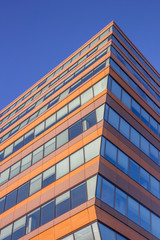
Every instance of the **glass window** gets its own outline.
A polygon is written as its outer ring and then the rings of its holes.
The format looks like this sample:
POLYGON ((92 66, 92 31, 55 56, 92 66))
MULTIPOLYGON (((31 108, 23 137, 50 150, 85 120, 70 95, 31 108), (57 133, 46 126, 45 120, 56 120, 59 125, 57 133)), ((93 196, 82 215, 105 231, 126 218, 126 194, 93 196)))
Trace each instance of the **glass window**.
POLYGON ((71 171, 82 165, 84 162, 84 158, 83 149, 81 149, 71 155, 70 156, 70 167, 71 171))
POLYGON ((63 145, 68 142, 68 129, 66 129, 66 130, 60 133, 57 137, 57 148, 61 147, 63 145))
POLYGON ((21 148, 23 145, 23 137, 21 137, 21 138, 16 141, 15 140, 14 147, 14 152, 21 148))
POLYGON ((9 168, 7 169, 1 173, 0 178, 0 185, 1 185, 8 181, 9 175, 9 171, 10 169, 9 168))
POLYGON ((18 173, 19 175, 20 169, 20 161, 17 162, 17 163, 11 166, 10 175, 10 179, 17 175, 18 173))
POLYGON ((4 209, 5 197, 4 197, 0 199, 0 214, 3 213, 4 209))
POLYGON ((149 155, 149 144, 148 140, 146 140, 142 135, 141 137, 141 149, 148 157, 149 155))
POLYGON ((122 90, 122 102, 127 108, 131 109, 131 97, 130 96, 126 91, 122 90))
POLYGON ((12 239, 12 240, 16 240, 22 237, 23 235, 24 237, 25 231, 25 225, 26 217, 23 217, 14 222, 13 228, 12 239))
POLYGON ((139 119, 140 117, 140 106, 133 98, 132 100, 132 111, 139 119))
POLYGON ((112 126, 118 130, 119 128, 119 121, 120 117, 119 116, 115 111, 110 108, 109 109, 109 117, 108 121, 112 126))
POLYGON ((133 144, 139 148, 140 148, 140 135, 132 126, 131 128, 131 132, 130 139, 133 144))
POLYGON ((92 225, 92 226, 94 237, 96 240, 101 240, 100 234, 98 226, 98 223, 96 222, 95 221, 92 225))
POLYGON ((22 201, 28 197, 29 195, 29 182, 26 182, 26 183, 19 187, 18 190, 17 199, 17 203, 21 202, 22 201))
POLYGON ((68 104, 69 106, 69 113, 73 112, 75 110, 80 107, 80 97, 78 97, 73 100, 68 104))
POLYGON ((81 105, 85 104, 87 102, 91 99, 93 98, 93 92, 91 88, 89 89, 82 94, 81 95, 81 105))
POLYGON ((57 121, 59 121, 67 115, 68 113, 67 105, 65 106, 58 111, 57 112, 57 121))
POLYGON ((61 93, 59 98, 59 102, 61 100, 68 95, 69 91, 69 87, 68 89, 61 93))
POLYGON ((112 91, 111 91, 120 101, 121 99, 121 86, 120 88, 119 84, 117 84, 112 78, 112 91))
POLYGON ((56 165, 56 179, 57 179, 65 175, 69 172, 69 158, 68 157, 58 163, 56 165))
POLYGON ((139 171, 140 169, 139 165, 130 159, 129 164, 129 176, 137 182, 139 183, 139 173, 140 175, 139 171))
POLYGON ((26 226, 26 234, 30 233, 30 232, 39 227, 39 222, 40 210, 39 208, 37 209, 34 211, 33 211, 27 215, 26 226))
POLYGON ((36 126, 35 129, 35 137, 36 137, 42 133, 43 131, 44 133, 44 122, 42 122, 42 123, 36 126))
POLYGON ((83 131, 85 131, 91 127, 96 124, 96 115, 94 110, 93 112, 92 112, 82 119, 82 125, 83 131))
POLYGON ((106 240, 106 235, 107 237, 107 239, 110 240, 116 240, 115 236, 115 232, 109 228, 99 222, 98 224, 99 224, 100 233, 101 233, 102 240, 106 240))
POLYGON ((17 189, 13 191, 6 196, 5 209, 5 211, 14 206, 16 203, 17 189))
POLYGON ((95 140, 84 147, 85 155, 85 162, 87 162, 100 154, 100 141, 101 139, 99 138, 95 140))
POLYGON ((139 203, 137 202, 133 199, 129 197, 128 198, 128 218, 135 222, 135 223, 139 224, 139 203))
POLYGON ((54 200, 51 201, 41 207, 41 214, 40 225, 43 225, 48 222, 54 219, 54 200))
POLYGON ((46 156, 55 150, 55 138, 52 139, 48 141, 48 142, 44 144, 44 156, 46 156))
POLYGON ((24 135, 24 145, 28 143, 32 140, 34 139, 34 129, 32 129, 32 130, 28 132, 28 133, 24 135))
POLYGON ((117 188, 116 187, 116 192, 115 205, 115 209, 124 215, 127 215, 127 195, 119 189, 117 188))
POLYGON ((82 133, 82 130, 81 121, 79 121, 77 122, 69 128, 69 139, 71 140, 82 133))
POLYGON ((33 155, 32 164, 33 164, 42 159, 43 157, 43 146, 40 147, 33 151, 33 155))
POLYGON ((83 228, 80 230, 74 233, 75 240, 83 240, 87 239, 88 240, 94 240, 93 235, 91 228, 91 226, 86 226, 88 227, 83 228))
POLYGON ((42 174, 39 175, 34 178, 30 180, 30 190, 29 195, 31 195, 40 190, 42 186, 41 187, 42 183, 42 174))
POLYGON ((158 124, 150 115, 150 126, 151 130, 157 134, 158 134, 158 124))
POLYGON ((107 141, 106 146, 105 154, 105 158, 113 164, 116 165, 117 153, 117 149, 111 142, 107 141))
POLYGON ((117 233, 116 232, 117 240, 128 240, 126 238, 122 236, 117 233))
POLYGON ((12 144, 6 148, 5 149, 4 154, 4 158, 6 158, 10 155, 12 154, 13 150, 13 144, 12 144))
POLYGON ((123 151, 118 150, 118 168, 125 173, 128 174, 128 156, 122 152, 123 151))
POLYGON ((97 180, 97 176, 95 176, 93 177, 88 180, 87 181, 87 192, 88 200, 89 200, 95 197, 96 187, 97 180))
POLYGON ((150 219, 150 211, 141 205, 140 206, 140 226, 144 228, 145 229, 150 232, 151 228, 150 219))
POLYGON ((22 159, 21 164, 21 172, 30 167, 31 165, 31 161, 32 155, 30 154, 28 155, 22 159))
POLYGON ((81 184, 72 189, 71 190, 71 208, 74 208, 78 206, 87 201, 86 188, 86 184, 85 182, 81 184))
POLYGON ((150 189, 149 190, 150 186, 149 177, 149 173, 142 168, 140 168, 140 185, 142 186, 149 191, 150 189))
POLYGON ((153 194, 158 198, 160 198, 160 188, 159 181, 153 177, 151 176, 150 175, 151 185, 151 193, 153 194))
POLYGON ((112 207, 114 207, 114 197, 115 187, 110 183, 104 179, 103 178, 102 187, 101 200, 112 207))
POLYGON ((158 152, 157 148, 155 148, 151 143, 150 145, 150 156, 153 161, 157 164, 159 164, 158 156, 158 152))
POLYGON ((142 107, 141 109, 141 119, 148 127, 149 125, 149 115, 142 107))
POLYGON ((6 227, 1 230, 0 239, 6 240, 10 240, 11 239, 12 225, 14 224, 10 224, 10 225, 6 227))
POLYGON ((51 115, 49 118, 47 118, 45 122, 46 122, 46 124, 45 128, 47 129, 54 125, 56 121, 56 114, 51 115))
POLYGON ((94 96, 96 96, 100 93, 107 88, 107 84, 108 76, 104 78, 93 86, 94 96))
POLYGON ((96 114, 97 122, 98 122, 104 119, 104 109, 105 105, 104 105, 100 106, 100 107, 96 109, 96 114))
POLYGON ((70 195, 69 191, 65 193, 56 198, 56 217, 57 217, 61 215, 70 210, 70 195))
POLYGON ((52 167, 43 172, 43 184, 42 182, 43 186, 44 187, 45 187, 49 185, 50 184, 55 181, 55 166, 52 167))
POLYGON ((129 139, 130 133, 130 126, 122 117, 120 120, 120 130, 121 134, 127 138, 128 139, 129 139))
POLYGON ((75 83, 75 84, 71 86, 70 91, 71 93, 73 91, 80 86, 81 82, 81 80, 79 80, 79 81, 75 83))
POLYGON ((160 234, 160 218, 154 214, 153 213, 151 214, 152 218, 151 217, 152 221, 151 219, 152 223, 151 222, 152 225, 152 234, 158 238, 159 240, 160 234))

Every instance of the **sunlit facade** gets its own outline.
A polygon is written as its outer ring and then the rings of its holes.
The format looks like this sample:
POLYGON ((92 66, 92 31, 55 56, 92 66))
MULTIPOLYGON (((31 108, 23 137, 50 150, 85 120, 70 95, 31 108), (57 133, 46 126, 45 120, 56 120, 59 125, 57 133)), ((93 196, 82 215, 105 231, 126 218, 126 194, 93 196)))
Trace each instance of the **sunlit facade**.
POLYGON ((160 117, 160 75, 143 56, 115 23, 112 22, 105 28, 13 102, 0 112, 1 123, 0 172, 0 239, 5 240, 27 239, 38 240, 62 239, 67 240, 127 240, 160 239, 160 117))

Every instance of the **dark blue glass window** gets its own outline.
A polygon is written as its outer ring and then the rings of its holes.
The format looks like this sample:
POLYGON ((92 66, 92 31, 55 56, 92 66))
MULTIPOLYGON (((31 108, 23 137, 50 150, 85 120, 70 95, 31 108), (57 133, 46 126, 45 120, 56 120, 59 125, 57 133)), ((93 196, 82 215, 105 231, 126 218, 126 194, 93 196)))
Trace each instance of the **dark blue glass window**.
POLYGON ((41 214, 40 225, 43 225, 48 222, 54 219, 54 200, 51 201, 41 207, 41 214))
POLYGON ((23 145, 23 137, 22 137, 16 141, 14 145, 14 152, 21 148, 23 145))
POLYGON ((106 142, 104 137, 102 137, 101 144, 101 156, 105 157, 104 156, 105 152, 105 142, 106 142))
POLYGON ((126 91, 122 90, 122 103, 127 107, 130 109, 131 109, 131 97, 129 95, 126 91))
POLYGON ((130 126, 122 117, 120 120, 120 133, 128 139, 129 139, 130 133, 130 126))
POLYGON ((25 231, 25 224, 26 218, 24 217, 20 218, 19 220, 15 221, 13 227, 12 240, 16 240, 22 237, 23 235, 24 237, 25 231))
POLYGON ((119 121, 120 117, 119 116, 115 111, 110 108, 109 109, 109 117, 108 121, 112 126, 118 130, 119 128, 119 121))
POLYGON ((82 131, 81 121, 79 121, 77 122, 69 128, 69 140, 73 139, 74 138, 83 132, 82 131))
POLYGON ((139 183, 139 165, 135 163, 135 162, 130 159, 129 164, 129 176, 137 182, 139 183))
POLYGON ((84 77, 82 78, 81 83, 82 84, 92 77, 93 75, 93 71, 91 72, 84 77))
POLYGON ((135 223, 139 224, 139 206, 138 202, 137 202, 133 199, 129 197, 128 198, 128 218, 135 222, 135 223))
POLYGON ((149 191, 150 189, 150 188, 149 173, 142 168, 140 168, 140 185, 142 186, 149 191))
POLYGON ((158 151, 151 143, 150 145, 150 156, 153 161, 157 164, 159 164, 158 155, 158 151))
POLYGON ((141 149, 148 157, 149 155, 149 144, 148 140, 146 140, 142 135, 141 137, 141 149))
POLYGON ((14 206, 16 203, 17 189, 13 191, 6 196, 5 209, 5 211, 14 206))
POLYGON ((101 200, 112 207, 114 207, 114 197, 115 187, 110 183, 104 179, 103 178, 102 187, 101 200))
POLYGON ((3 213, 4 209, 5 197, 4 197, 0 199, 0 214, 3 213))
POLYGON ((111 240, 115 240, 116 239, 115 236, 115 232, 109 228, 104 225, 100 223, 98 223, 99 225, 100 232, 102 240, 107 240, 105 239, 111 240))
POLYGON ((47 170, 43 172, 43 178, 42 187, 46 187, 47 186, 53 182, 55 181, 55 166, 52 167, 47 170))
POLYGON ((131 132, 130 139, 133 144, 139 148, 140 148, 140 135, 132 126, 131 128, 131 132))
POLYGON ((128 174, 128 156, 122 152, 123 151, 118 150, 118 168, 125 173, 128 174))
POLYGON ((158 198, 160 198, 160 185, 158 180, 151 176, 150 175, 151 185, 151 193, 153 194, 158 198))
POLYGON ((86 202, 87 198, 86 193, 86 183, 83 183, 79 185, 71 190, 71 208, 76 208, 74 207, 78 206, 83 203, 86 202))
POLYGON ((132 111, 139 119, 140 117, 140 106, 133 98, 132 100, 132 111))
POLYGON ((116 187, 116 192, 115 205, 115 209, 124 215, 127 215, 127 195, 119 189, 117 188, 116 187))
POLYGON ((128 239, 122 236, 117 233, 116 232, 117 240, 126 240, 128 239))
POLYGON ((98 66, 98 67, 94 69, 94 74, 93 72, 94 75, 100 71, 105 67, 105 63, 102 63, 102 64, 98 66))
POLYGON ((148 127, 149 125, 149 115, 142 107, 141 109, 141 119, 148 127))
POLYGON ((33 139, 34 139, 34 130, 29 131, 26 135, 25 133, 24 140, 24 145, 28 143, 33 139))
POLYGON ((67 192, 65 193, 60 196, 56 198, 56 217, 60 216, 61 215, 70 210, 70 194, 71 193, 67 192))
POLYGON ((29 182, 27 182, 18 188, 17 203, 21 202, 22 201, 28 197, 29 195, 29 182))
POLYGON ((116 165, 117 153, 117 149, 111 142, 107 141, 106 145, 105 154, 105 158, 109 161, 115 165, 116 165))
POLYGON ((82 119, 82 125, 83 131, 85 131, 91 127, 96 124, 96 115, 94 110, 93 112, 92 112, 82 119))
POLYGON ((112 78, 112 92, 120 101, 121 99, 121 88, 112 78))
POLYGON ((34 211, 33 211, 27 215, 26 226, 26 234, 29 233, 35 229, 39 227, 39 222, 40 210, 39 208, 37 209, 34 211))
POLYGON ((77 88, 81 85, 81 81, 76 82, 75 84, 71 86, 70 91, 71 92, 77 88))
POLYGON ((151 216, 152 222, 152 234, 158 238, 159 240, 160 236, 160 218, 154 214, 153 213, 151 214, 152 218, 151 216))
POLYGON ((150 219, 150 211, 141 205, 140 206, 140 226, 144 228, 145 229, 150 232, 151 228, 150 219))

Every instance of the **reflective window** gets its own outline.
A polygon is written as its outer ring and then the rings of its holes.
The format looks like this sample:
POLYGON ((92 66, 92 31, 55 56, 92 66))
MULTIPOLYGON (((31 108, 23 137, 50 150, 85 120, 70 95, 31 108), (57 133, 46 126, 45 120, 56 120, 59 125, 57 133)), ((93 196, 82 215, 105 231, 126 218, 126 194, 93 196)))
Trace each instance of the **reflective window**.
POLYGON ((129 176, 137 182, 139 183, 139 169, 140 171, 139 165, 135 163, 135 162, 130 159, 129 164, 129 176))
POLYGON ((120 133, 126 137, 128 140, 130 136, 130 126, 122 117, 120 120, 120 133))
POLYGON ((69 104, 69 111, 70 113, 79 107, 80 107, 80 97, 75 98, 73 101, 72 100, 69 104))
POLYGON ((130 109, 131 109, 131 97, 130 96, 126 91, 122 90, 122 103, 127 107, 130 109))
POLYGON ((140 223, 141 227, 142 227, 148 231, 150 232, 151 228, 150 219, 150 211, 141 205, 140 206, 140 223))
POLYGON ((140 148, 140 135, 133 127, 129 128, 131 129, 130 141, 136 146, 139 148, 140 148))
POLYGON ((25 225, 26 217, 23 217, 18 220, 14 222, 13 227, 12 240, 16 240, 22 237, 23 235, 24 237, 25 231, 25 225))
POLYGON ((76 152, 71 155, 70 156, 70 167, 71 171, 78 167, 84 163, 84 158, 83 149, 80 149, 80 150, 76 152))
POLYGON ((21 138, 16 141, 15 140, 14 147, 14 151, 17 151, 19 149, 23 146, 23 137, 21 137, 21 138))
POLYGON ((140 106, 133 98, 132 100, 132 111, 139 119, 140 117, 140 106))
POLYGON ((109 160, 109 161, 115 165, 116 165, 117 153, 117 149, 113 144, 108 141, 107 140, 105 154, 105 158, 109 160))
POLYGON ((57 217, 61 215, 70 210, 70 195, 69 191, 56 198, 56 217, 57 217))
POLYGON ((29 195, 31 195, 40 190, 41 189, 42 179, 42 174, 41 174, 36 177, 32 179, 31 178, 30 185, 30 190, 29 195))
POLYGON ((16 203, 17 189, 13 191, 6 196, 5 209, 5 211, 14 206, 16 203))
POLYGON ((118 167, 119 169, 127 174, 128 174, 128 156, 122 152, 123 151, 118 150, 118 167))
POLYGON ((91 88, 89 89, 82 94, 81 95, 81 103, 82 105, 89 101, 89 100, 93 98, 93 92, 91 88))
POLYGON ((35 137, 36 137, 41 134, 44 130, 44 122, 42 122, 42 123, 36 126, 35 129, 35 137))
POLYGON ((110 108, 109 111, 109 117, 108 121, 112 126, 118 130, 119 128, 119 122, 120 118, 118 114, 110 108))
POLYGON ((99 138, 94 141, 90 143, 84 147, 85 155, 85 162, 86 162, 99 155, 100 151, 100 141, 101 139, 99 138))
POLYGON ((31 161, 32 155, 30 154, 28 155, 22 159, 21 164, 21 172, 30 167, 31 165, 31 161))
POLYGON ((129 218, 136 223, 139 224, 139 206, 138 202, 137 202, 133 199, 129 197, 128 198, 128 218, 129 218))
POLYGON ((61 147, 63 145, 67 142, 68 142, 68 129, 67 129, 61 133, 57 136, 57 148, 61 147))
POLYGON ((58 111, 57 112, 57 121, 59 121, 66 116, 68 112, 67 105, 65 106, 58 111))
POLYGON ((79 205, 85 202, 86 202, 87 198, 86 193, 86 183, 83 183, 79 185, 71 190, 71 208, 74 208, 79 205))
POLYGON ((140 182, 141 186, 142 186, 149 191, 150 190, 149 177, 149 173, 142 168, 140 168, 140 182))
POLYGON ((42 159, 43 157, 43 146, 40 147, 33 151, 33 155, 32 164, 33 164, 42 159))
POLYGON ((20 161, 15 164, 11 166, 10 175, 10 179, 17 175, 20 171, 20 161))
POLYGON ((160 218, 156 216, 156 215, 152 213, 151 216, 152 231, 152 232, 158 239, 160 236, 160 218))
POLYGON ((118 84, 114 81, 112 81, 112 92, 120 101, 121 99, 121 87, 118 85, 120 84, 118 84))
POLYGON ((56 121, 56 114, 51 115, 49 118, 47 118, 45 122, 46 124, 45 128, 47 129, 54 125, 56 121))
POLYGON ((76 240, 86 240, 84 239, 89 240, 94 240, 91 228, 91 226, 87 226, 89 227, 86 227, 74 233, 75 239, 76 240))
POLYGON ((4 197, 0 199, 0 214, 3 213, 4 209, 5 199, 5 197, 4 197))
POLYGON ((50 184, 55 181, 55 166, 52 167, 43 172, 43 184, 42 182, 43 187, 45 187, 49 185, 50 184))
POLYGON ((11 154, 13 151, 13 144, 12 144, 6 148, 5 149, 4 154, 4 158, 7 158, 10 154, 11 156, 11 154))
POLYGON ((10 225, 6 227, 1 230, 0 239, 5 240, 10 240, 11 239, 12 225, 11 223, 10 225))
POLYGON ((29 195, 29 182, 27 182, 18 188, 17 203, 21 202, 22 201, 28 197, 29 195))
POLYGON ((104 179, 103 180, 102 187, 101 200, 112 207, 114 207, 114 197, 115 187, 110 183, 104 179))
POLYGON ((79 121, 77 122, 69 128, 69 139, 71 140, 82 133, 82 130, 81 121, 79 121))
POLYGON ((24 145, 28 143, 32 140, 34 139, 34 130, 32 130, 30 131, 24 135, 24 145))
POLYGON ((58 163, 56 165, 56 179, 57 179, 63 176, 69 172, 69 158, 68 157, 58 163))
POLYGON ((39 208, 37 209, 34 211, 33 211, 27 215, 26 224, 26 234, 29 233, 35 229, 39 227, 39 220, 40 210, 39 208))
POLYGON ((149 115, 142 107, 141 109, 141 119, 148 127, 149 125, 149 115))
POLYGON ((116 187, 116 192, 115 205, 115 209, 124 215, 127 215, 127 195, 119 189, 117 188, 116 187))
POLYGON ((99 222, 99 227, 102 239, 102 240, 106 240, 106 236, 108 240, 116 240, 115 236, 115 232, 109 228, 104 225, 100 223, 99 222))
POLYGON ((41 212, 40 225, 43 225, 48 222, 54 219, 54 200, 51 201, 41 207, 41 212))
POLYGON ((82 119, 82 125, 83 131, 85 131, 91 127, 96 124, 96 118, 95 111, 92 112, 82 119))
POLYGON ((55 150, 55 138, 52 139, 46 143, 44 145, 44 156, 46 156, 55 150))
POLYGON ((9 169, 10 171, 9 167, 8 169, 2 172, 0 176, 0 185, 1 185, 8 181, 9 175, 9 169))
POLYGON ((151 193, 153 194, 158 198, 160 198, 160 185, 158 180, 151 176, 150 175, 151 185, 151 193))
POLYGON ((148 157, 149 155, 149 144, 148 140, 146 140, 142 135, 141 137, 141 149, 148 157))

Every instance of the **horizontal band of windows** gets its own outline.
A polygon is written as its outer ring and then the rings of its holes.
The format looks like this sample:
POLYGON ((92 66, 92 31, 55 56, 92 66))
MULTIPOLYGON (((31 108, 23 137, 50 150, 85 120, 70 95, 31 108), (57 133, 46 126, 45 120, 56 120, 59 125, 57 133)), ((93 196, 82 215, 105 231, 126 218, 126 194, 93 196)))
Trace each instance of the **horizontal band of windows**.
MULTIPOLYGON (((93 59, 83 66, 77 71, 72 75, 66 79, 52 90, 51 91, 41 98, 35 103, 28 108, 6 125, 1 129, 1 132, 5 131, 5 130, 27 114, 44 101, 48 98, 53 95, 60 89, 84 71, 110 51, 110 45, 109 47, 100 53, 93 59)), ((68 94, 74 90, 71 85, 71 87, 67 89, 58 96, 55 98, 50 102, 44 106, 19 125, 19 128, 17 127, 8 133, 2 138, 1 137, 1 142, 2 142, 12 135, 27 124, 51 107, 68 95, 68 94)), ((79 85, 76 86, 78 87, 96 74, 102 69, 103 69, 103 63, 98 66, 81 79, 79 81, 79 85)))
POLYGON ((102 139, 101 150, 101 156, 102 156, 111 163, 127 175, 139 184, 144 188, 155 196, 159 199, 160 199, 160 182, 148 172, 127 155, 118 148, 112 143, 108 140, 103 137, 102 139))
POLYGON ((51 153, 62 146, 67 143, 74 138, 94 125, 102 120, 104 116, 104 105, 103 105, 98 108, 87 115, 71 126, 47 142, 42 145, 38 148, 29 154, 13 165, 9 168, 2 172, 0 176, 0 185, 2 185, 21 172, 22 172, 51 153))
POLYGON ((143 59, 130 44, 122 35, 117 29, 114 25, 113 27, 113 30, 118 36, 122 41, 132 52, 141 62, 149 71, 149 73, 150 71, 155 78, 156 78, 159 83, 160 83, 160 78, 152 69, 143 59))
POLYGON ((110 107, 106 104, 105 111, 105 120, 118 131, 127 139, 132 143, 146 155, 153 161, 157 164, 160 165, 160 151, 153 145, 144 137, 134 128, 126 121, 115 111, 110 107))
MULTIPOLYGON (((55 71, 38 85, 38 86, 35 87, 21 98, 7 109, 0 115, 0 117, 4 116, 4 115, 17 105, 31 94, 57 74, 62 70, 67 67, 70 63, 74 61, 88 50, 100 40, 106 36, 112 29, 112 26, 106 30, 98 37, 95 39, 89 44, 74 56, 71 58, 59 68, 55 71)), ((41 93, 43 92, 54 83, 61 78, 75 67, 87 58, 85 57, 88 56, 88 57, 98 49, 105 45, 110 39, 111 38, 106 38, 104 42, 103 40, 99 45, 98 43, 96 50, 95 48, 90 51, 87 55, 85 55, 80 59, 72 66, 68 69, 68 70, 66 74, 66 71, 59 75, 58 79, 54 80, 43 88, 41 93)), ((35 97, 34 98, 35 100, 35 97)))
POLYGON ((140 119, 156 134, 160 136, 160 125, 145 109, 133 98, 114 80, 110 75, 109 77, 107 89, 111 91, 114 95, 115 96, 129 109, 140 119))
POLYGON ((53 199, 37 208, 31 212, 15 221, 0 231, 0 239, 6 240, 9 239, 15 240, 31 232, 37 228, 69 211, 91 199, 95 197, 96 185, 97 180, 97 176, 95 176, 91 178, 73 188, 66 192, 53 199))
POLYGON ((123 191, 107 180, 99 175, 98 178, 97 186, 96 197, 128 218, 132 221, 146 230, 158 238, 159 238, 160 234, 160 217, 155 214, 148 209, 137 201, 128 195, 123 191))
POLYGON ((95 222, 91 224, 80 229, 81 230, 76 231, 73 233, 67 236, 60 239, 61 240, 85 240, 83 239, 90 240, 107 240, 105 239, 114 240, 126 240, 128 239, 124 237, 107 226, 99 222, 95 222))
POLYGON ((136 93, 139 93, 140 97, 148 104, 149 104, 150 107, 159 114, 160 114, 160 108, 152 101, 150 97, 148 97, 146 93, 138 86, 137 85, 127 74, 123 71, 113 59, 110 59, 110 64, 113 69, 124 79, 126 83, 130 85, 128 86, 132 86, 130 87, 134 89, 136 93))
MULTIPOLYGON (((17 151, 25 145, 44 132, 75 110, 77 109, 84 104, 107 88, 108 75, 106 77, 102 79, 76 98, 66 105, 59 110, 48 118, 42 122, 23 136, 10 145, 6 148, 0 152, 0 161, 2 161, 12 154, 13 153, 17 151)), ((101 68, 101 64, 99 68, 100 70, 101 68)), ((104 62, 104 64, 102 66, 106 64, 104 62)))
MULTIPOLYGON (((156 88, 159 92, 160 91, 160 87, 159 86, 148 74, 139 64, 131 55, 120 43, 113 34, 112 37, 112 39, 116 44, 122 51, 122 52, 126 54, 128 58, 133 62, 131 63, 134 63, 138 68, 145 76, 156 88)), ((127 62, 123 59, 124 58, 120 56, 122 55, 118 55, 120 54, 116 51, 117 52, 117 56, 120 61, 122 61, 123 64, 129 66, 127 62)), ((148 85, 147 83, 146 87, 148 85)), ((133 72, 134 74, 134 69, 133 72)), ((131 71, 131 68, 130 69, 131 71)))
MULTIPOLYGON (((99 155, 100 155, 100 148, 101 138, 97 138, 97 139, 84 146, 84 147, 73 153, 67 157, 51 167, 44 171, 40 174, 36 176, 29 181, 15 189, 2 198, 0 200, 0 214, 8 210, 9 209, 40 190, 54 182, 60 178, 84 164, 91 160, 99 155)), ((20 165, 17 166, 18 170, 14 169, 18 174, 20 165)))

